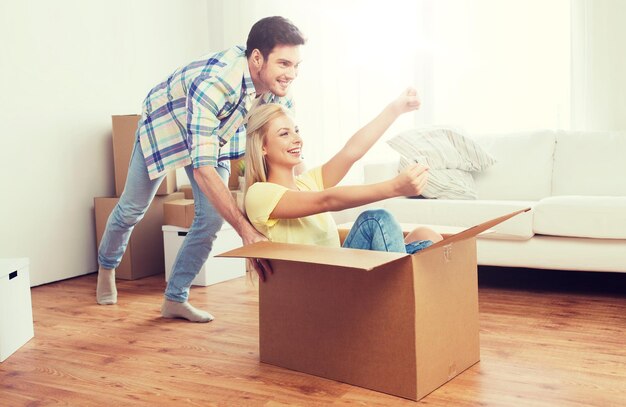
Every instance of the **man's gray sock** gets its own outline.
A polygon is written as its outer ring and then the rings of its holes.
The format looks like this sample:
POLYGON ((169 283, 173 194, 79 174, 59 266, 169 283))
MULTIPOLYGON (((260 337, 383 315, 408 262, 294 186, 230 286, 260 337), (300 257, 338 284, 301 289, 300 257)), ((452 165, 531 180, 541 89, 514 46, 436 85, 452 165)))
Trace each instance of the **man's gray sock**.
POLYGON ((97 303, 101 305, 109 305, 116 304, 117 300, 117 292, 115 280, 115 269, 107 270, 109 269, 99 268, 98 274, 97 283, 96 295, 97 303))
POLYGON ((161 308, 161 315, 165 318, 179 318, 188 320, 192 322, 211 322, 214 318, 210 313, 197 309, 187 302, 180 302, 172 301, 166 298, 165 298, 161 308))

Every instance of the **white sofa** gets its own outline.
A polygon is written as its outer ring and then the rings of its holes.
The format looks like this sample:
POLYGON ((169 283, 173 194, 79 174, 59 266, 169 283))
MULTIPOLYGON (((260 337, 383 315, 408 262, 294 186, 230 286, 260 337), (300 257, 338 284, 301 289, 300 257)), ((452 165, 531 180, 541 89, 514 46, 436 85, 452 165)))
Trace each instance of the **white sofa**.
MULTIPOLYGON (((528 207, 533 209, 495 227, 493 233, 479 238, 477 242, 478 264, 483 265, 565 270, 626 272, 626 133, 592 132, 536 131, 511 134, 473 136, 475 140, 497 160, 496 164, 481 173, 473 173, 477 188, 478 200, 449 200, 396 198, 380 202, 373 206, 387 208, 400 222, 458 226, 471 226, 512 211, 528 207)), ((365 166, 365 183, 372 183, 391 178, 397 174, 398 160, 365 166)), ((351 214, 343 213, 342 218, 351 217, 363 208, 356 208, 351 214)))

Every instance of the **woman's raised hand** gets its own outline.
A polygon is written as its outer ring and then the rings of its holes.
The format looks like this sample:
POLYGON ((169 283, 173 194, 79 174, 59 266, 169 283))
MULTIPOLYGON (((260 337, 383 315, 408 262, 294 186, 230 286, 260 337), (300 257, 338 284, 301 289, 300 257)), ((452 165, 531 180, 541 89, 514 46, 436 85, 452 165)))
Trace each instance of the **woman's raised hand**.
POLYGON ((399 97, 392 101, 390 105, 395 112, 398 115, 419 109, 421 102, 416 90, 416 89, 409 87, 401 93, 399 97))

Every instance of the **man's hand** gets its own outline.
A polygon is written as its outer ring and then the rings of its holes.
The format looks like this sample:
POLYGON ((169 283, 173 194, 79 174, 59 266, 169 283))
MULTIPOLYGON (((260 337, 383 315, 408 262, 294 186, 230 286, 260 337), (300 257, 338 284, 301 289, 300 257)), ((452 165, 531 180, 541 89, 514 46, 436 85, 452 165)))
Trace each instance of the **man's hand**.
MULTIPOLYGON (((267 275, 274 273, 268 260, 264 259, 257 259, 253 258, 248 260, 257 273, 261 281, 265 281, 267 275)), ((244 245, 255 243, 261 241, 266 241, 268 240, 265 236, 261 234, 253 228, 247 228, 242 235, 242 240, 244 245)))

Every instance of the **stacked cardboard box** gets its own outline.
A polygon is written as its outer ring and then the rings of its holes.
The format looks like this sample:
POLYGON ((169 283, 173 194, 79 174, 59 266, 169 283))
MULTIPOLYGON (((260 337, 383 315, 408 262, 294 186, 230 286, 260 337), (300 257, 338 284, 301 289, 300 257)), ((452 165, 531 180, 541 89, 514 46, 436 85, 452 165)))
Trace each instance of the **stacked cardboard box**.
POLYGON ((194 218, 195 205, 193 199, 178 199, 166 203, 164 206, 164 224, 186 228, 190 228, 194 218))
MULTIPOLYGON (((184 198, 184 193, 175 193, 176 187, 176 173, 173 171, 168 173, 158 189, 157 194, 143 218, 135 227, 124 255, 120 264, 116 270, 116 278, 132 280, 152 275, 164 273, 164 254, 161 227, 163 223, 163 204, 169 201, 184 198)), ((97 246, 99 246, 108 218, 123 192, 132 152, 137 141, 136 134, 140 115, 123 115, 121 116, 112 116, 112 136, 116 197, 94 198, 96 225, 97 246)))
MULTIPOLYGON (((166 225, 175 226, 183 228, 190 228, 194 218, 195 208, 193 197, 189 199, 185 197, 184 199, 177 199, 166 202, 163 207, 164 211, 164 224, 166 225)), ((232 196, 239 208, 243 211, 243 192, 239 191, 231 191, 232 196)), ((181 188, 178 193, 185 193, 183 189, 181 188)))
MULTIPOLYGON (((120 197, 123 191, 125 184, 132 152, 137 141, 136 133, 141 115, 114 115, 112 118, 112 134, 116 197, 120 197)), ((166 176, 156 193, 157 196, 170 194, 176 191, 176 171, 171 171, 166 176)))
MULTIPOLYGON (((163 223, 163 204, 169 201, 183 198, 183 193, 178 192, 168 195, 155 197, 144 217, 134 228, 123 258, 116 270, 116 277, 121 279, 134 280, 151 275, 164 273, 164 251, 161 230, 163 223)), ((96 220, 97 247, 99 247, 102 235, 106 226, 107 219, 119 200, 117 197, 103 198, 96 197, 94 201, 96 220)))
POLYGON ((178 190, 179 192, 183 192, 184 194, 184 198, 193 200, 193 193, 192 186, 189 184, 184 184, 186 185, 181 185, 178 190))

